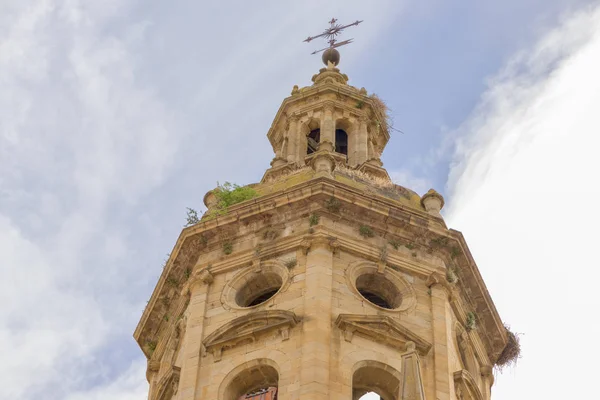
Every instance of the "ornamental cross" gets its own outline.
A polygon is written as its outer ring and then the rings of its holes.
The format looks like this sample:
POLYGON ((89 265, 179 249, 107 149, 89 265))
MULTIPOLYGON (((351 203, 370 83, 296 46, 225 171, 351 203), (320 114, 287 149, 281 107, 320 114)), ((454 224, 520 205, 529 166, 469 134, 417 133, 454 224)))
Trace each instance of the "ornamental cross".
POLYGON ((338 35, 346 28, 357 25, 364 21, 356 21, 350 24, 344 25, 337 24, 337 19, 333 18, 329 21, 330 27, 320 34, 316 36, 311 37, 310 35, 304 42, 309 42, 317 38, 324 37, 327 41, 330 46, 313 52, 310 54, 316 54, 322 51, 335 48, 351 43, 353 39, 349 39, 341 42, 337 42, 336 37, 338 35))

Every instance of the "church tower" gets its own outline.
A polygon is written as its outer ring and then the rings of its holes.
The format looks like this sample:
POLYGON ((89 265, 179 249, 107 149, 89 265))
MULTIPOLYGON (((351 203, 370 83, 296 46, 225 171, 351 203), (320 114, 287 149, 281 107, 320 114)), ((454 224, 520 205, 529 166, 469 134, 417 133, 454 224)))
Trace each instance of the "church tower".
POLYGON ((494 365, 503 359, 512 336, 501 320, 461 233, 447 227, 440 213, 445 201, 434 189, 421 196, 407 188, 392 183, 379 158, 390 137, 385 105, 374 95, 348 84, 348 77, 337 68, 339 54, 335 49, 323 55, 327 66, 312 77, 312 86, 294 89, 283 101, 267 134, 276 156, 260 182, 246 187, 222 186, 205 194, 206 212, 201 219, 182 231, 133 336, 148 359, 147 372, 150 400, 297 400, 356 400, 373 391, 386 400, 419 400, 490 399, 494 365))

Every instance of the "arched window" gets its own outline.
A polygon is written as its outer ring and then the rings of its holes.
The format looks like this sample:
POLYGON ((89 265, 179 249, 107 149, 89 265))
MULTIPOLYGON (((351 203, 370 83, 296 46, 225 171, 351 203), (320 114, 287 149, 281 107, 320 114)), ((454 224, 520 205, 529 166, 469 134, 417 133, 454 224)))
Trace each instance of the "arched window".
POLYGON ((248 361, 232 371, 226 378, 220 391, 223 395, 218 398, 225 400, 277 400, 278 383, 279 375, 272 361, 264 359, 248 361))
POLYGON ((348 155, 348 136, 346 132, 342 129, 336 129, 335 134, 335 152, 340 153, 346 155, 348 155))
POLYGON ((316 129, 312 129, 307 136, 307 154, 310 154, 315 152, 318 150, 318 146, 320 142, 320 130, 321 129, 317 128, 316 129))
POLYGON ((393 368, 385 364, 375 361, 368 360, 358 363, 358 367, 355 371, 352 378, 353 400, 373 400, 379 398, 383 400, 398 400, 400 387, 400 373, 393 368))

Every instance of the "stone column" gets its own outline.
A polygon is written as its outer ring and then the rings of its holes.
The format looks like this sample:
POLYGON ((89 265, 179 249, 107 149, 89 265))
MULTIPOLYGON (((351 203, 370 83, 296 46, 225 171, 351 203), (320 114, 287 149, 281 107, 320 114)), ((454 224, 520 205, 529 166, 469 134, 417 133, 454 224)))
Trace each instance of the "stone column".
POLYGON ((302 335, 302 355, 300 375, 300 394, 299 398, 315 400, 320 399, 329 399, 330 359, 330 346, 332 334, 332 292, 333 278, 332 273, 333 257, 332 242, 330 238, 324 237, 319 237, 311 240, 306 260, 303 330, 302 335))
POLYGON ((200 366, 202 338, 208 291, 209 286, 213 280, 212 274, 206 269, 196 271, 191 277, 189 282, 190 298, 184 342, 182 348, 184 355, 180 376, 178 395, 177 400, 193 400, 195 397, 197 379, 200 366))
POLYGON ((354 167, 358 166, 358 155, 360 128, 360 121, 355 121, 352 125, 349 133, 348 163, 349 167, 354 167))
POLYGON ((286 154, 282 156, 284 156, 290 163, 297 164, 299 163, 297 151, 298 141, 298 115, 293 114, 288 117, 289 123, 287 134, 287 147, 286 154))
POLYGON ((448 353, 448 342, 451 328, 448 324, 450 310, 449 297, 451 292, 446 284, 445 277, 439 273, 433 273, 428 279, 427 285, 431 288, 431 299, 433 338, 435 389, 436 394, 435 396, 436 400, 450 400, 451 386, 451 376, 448 353))
POLYGON ((320 135, 320 144, 318 150, 333 151, 335 142, 335 125, 333 116, 334 108, 333 104, 327 103, 324 106, 324 111, 321 122, 320 135))
POLYGON ((364 116, 360 118, 356 141, 357 145, 357 149, 356 164, 360 165, 368 160, 368 137, 367 126, 368 118, 364 116))

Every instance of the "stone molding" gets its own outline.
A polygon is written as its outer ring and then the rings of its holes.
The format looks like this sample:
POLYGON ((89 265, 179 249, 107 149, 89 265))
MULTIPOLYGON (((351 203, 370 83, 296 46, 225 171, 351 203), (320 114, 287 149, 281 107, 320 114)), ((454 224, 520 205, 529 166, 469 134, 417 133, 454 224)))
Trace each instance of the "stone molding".
POLYGON ((484 400, 482 393, 472 376, 465 368, 461 370, 457 371, 453 374, 456 395, 458 400, 484 400))
POLYGON ((171 399, 174 394, 176 394, 179 382, 180 376, 180 368, 175 366, 171 366, 161 377, 156 385, 156 389, 150 396, 150 400, 166 400, 171 399))
POLYGON ((247 342, 252 343, 256 341, 258 336, 262 335, 274 330, 278 330, 283 341, 289 339, 289 330, 295 327, 301 321, 292 311, 278 310, 270 310, 254 312, 237 318, 225 324, 206 337, 203 341, 205 351, 211 353, 215 362, 221 361, 223 349, 234 347, 247 342))
POLYGON ((410 347, 412 341, 417 351, 422 355, 427 355, 433 345, 400 323, 387 316, 373 315, 364 315, 340 314, 336 320, 335 325, 343 332, 344 338, 348 343, 352 341, 354 334, 358 334, 371 340, 377 343, 382 343, 397 349, 403 350, 410 347))

